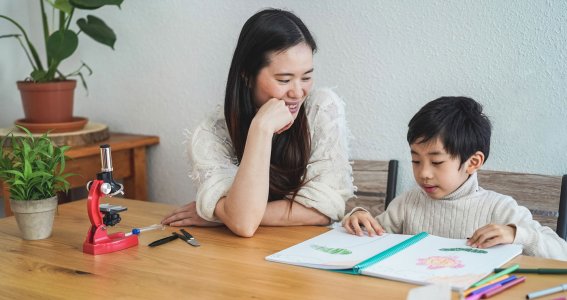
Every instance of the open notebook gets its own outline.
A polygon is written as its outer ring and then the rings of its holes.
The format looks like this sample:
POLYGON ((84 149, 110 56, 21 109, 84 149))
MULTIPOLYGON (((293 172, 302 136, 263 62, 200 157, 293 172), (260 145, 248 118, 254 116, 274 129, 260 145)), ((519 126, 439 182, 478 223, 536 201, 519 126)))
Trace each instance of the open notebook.
POLYGON ((375 237, 365 236, 361 237, 349 234, 342 228, 337 228, 266 257, 270 261, 315 268, 332 270, 354 274, 360 274, 418 284, 443 283, 451 285, 454 290, 464 290, 516 256, 523 252, 520 245, 501 245, 486 249, 477 249, 466 246, 466 240, 444 238, 422 233, 416 235, 386 234, 375 237))

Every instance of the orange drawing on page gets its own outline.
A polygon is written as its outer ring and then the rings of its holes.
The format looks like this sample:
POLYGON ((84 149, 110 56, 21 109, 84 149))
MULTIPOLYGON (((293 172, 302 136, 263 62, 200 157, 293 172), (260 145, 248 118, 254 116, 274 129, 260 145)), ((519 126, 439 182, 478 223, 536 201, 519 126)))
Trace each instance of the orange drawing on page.
POLYGON ((458 258, 457 256, 431 256, 426 258, 419 258, 416 264, 419 265, 425 265, 429 269, 453 268, 463 268, 464 266, 458 258))

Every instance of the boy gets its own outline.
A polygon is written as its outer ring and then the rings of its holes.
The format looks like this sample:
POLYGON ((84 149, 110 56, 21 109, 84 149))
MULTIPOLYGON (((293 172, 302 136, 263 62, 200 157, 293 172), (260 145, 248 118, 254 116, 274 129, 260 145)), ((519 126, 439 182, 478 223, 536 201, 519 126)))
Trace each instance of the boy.
POLYGON ((407 139, 411 149, 413 172, 418 188, 404 193, 392 201, 386 211, 374 218, 362 208, 354 208, 343 220, 343 225, 350 234, 362 235, 361 225, 365 227, 369 235, 381 234, 385 231, 402 234, 416 234, 423 231, 440 236, 459 239, 469 238, 467 245, 480 248, 486 248, 501 244, 523 244, 523 254, 548 258, 567 260, 567 243, 548 227, 541 226, 532 216, 528 209, 518 205, 514 198, 479 188, 476 172, 488 158, 490 146, 491 126, 489 119, 482 113, 482 106, 472 99, 464 97, 443 97, 427 103, 410 121, 407 139))

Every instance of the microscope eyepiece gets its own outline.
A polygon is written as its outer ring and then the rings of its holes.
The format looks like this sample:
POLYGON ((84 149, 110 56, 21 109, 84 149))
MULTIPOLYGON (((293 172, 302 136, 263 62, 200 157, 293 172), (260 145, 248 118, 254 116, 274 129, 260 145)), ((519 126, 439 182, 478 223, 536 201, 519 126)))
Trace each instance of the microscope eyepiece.
POLYGON ((123 194, 123 186, 114 180, 112 174, 113 169, 112 164, 111 149, 108 144, 100 145, 101 165, 101 172, 97 174, 97 179, 101 180, 105 183, 110 184, 110 190, 103 193, 108 194, 112 196, 119 193, 123 194))
POLYGON ((111 150, 109 145, 105 144, 100 146, 101 162, 101 172, 111 172, 113 171, 112 164, 111 150))

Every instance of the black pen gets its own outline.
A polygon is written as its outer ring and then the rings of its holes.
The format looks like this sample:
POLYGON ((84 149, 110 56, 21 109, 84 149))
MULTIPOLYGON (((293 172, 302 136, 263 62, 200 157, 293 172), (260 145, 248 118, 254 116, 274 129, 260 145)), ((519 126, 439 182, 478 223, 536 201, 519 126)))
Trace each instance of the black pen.
MULTIPOLYGON (((517 269, 512 272, 513 273, 525 273, 544 274, 567 274, 567 269, 558 269, 540 268, 537 268, 533 269, 517 269)), ((496 272, 503 269, 498 268, 493 271, 496 272)))
POLYGON ((178 236, 176 233, 172 233, 172 235, 155 241, 147 245, 150 247, 153 247, 161 245, 169 242, 174 240, 178 238, 178 236))

